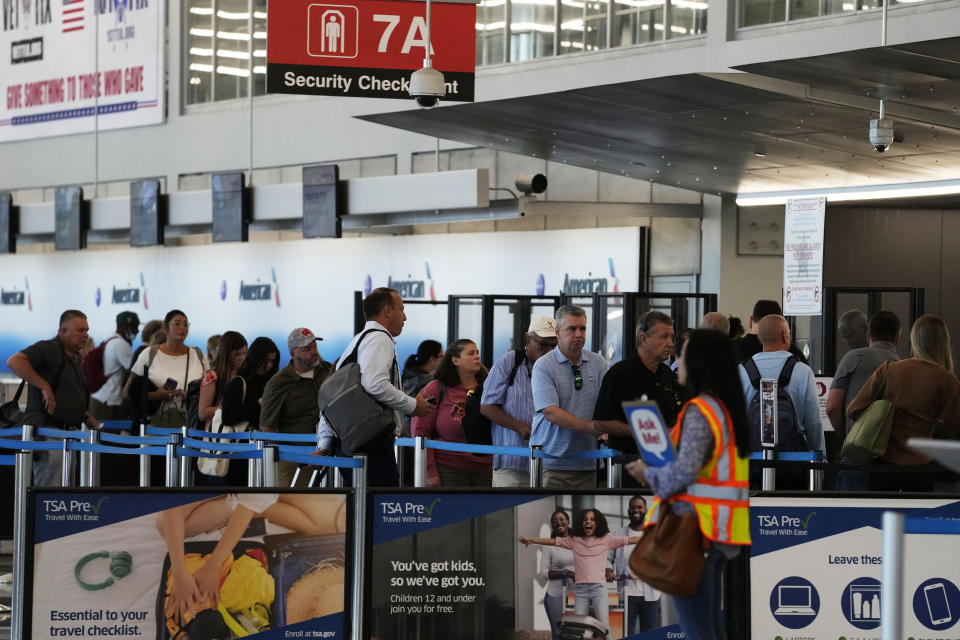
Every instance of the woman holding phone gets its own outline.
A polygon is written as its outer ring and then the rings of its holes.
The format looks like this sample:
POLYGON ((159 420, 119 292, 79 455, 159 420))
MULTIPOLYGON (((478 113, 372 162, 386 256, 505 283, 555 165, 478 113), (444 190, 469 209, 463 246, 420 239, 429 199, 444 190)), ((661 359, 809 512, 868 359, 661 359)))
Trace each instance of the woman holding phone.
POLYGON ((146 370, 148 406, 154 407, 159 404, 149 417, 149 423, 154 426, 169 427, 179 427, 187 424, 186 397, 191 382, 199 381, 208 367, 202 352, 196 347, 189 348, 185 343, 190 324, 184 312, 175 309, 167 313, 162 324, 167 336, 162 344, 150 347, 141 352, 131 371, 134 376, 143 377, 146 370))

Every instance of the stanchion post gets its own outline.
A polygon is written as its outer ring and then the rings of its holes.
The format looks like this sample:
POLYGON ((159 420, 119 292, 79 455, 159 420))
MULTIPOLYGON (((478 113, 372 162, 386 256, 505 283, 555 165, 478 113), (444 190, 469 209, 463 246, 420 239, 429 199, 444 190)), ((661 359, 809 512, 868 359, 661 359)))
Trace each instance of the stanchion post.
MULTIPOLYGON (((819 492, 822 486, 823 470, 812 464, 809 473, 809 490, 812 492, 819 492)), ((820 456, 818 455, 816 460, 814 460, 815 464, 821 462, 820 456)))
POLYGON ((881 640, 900 640, 903 636, 902 629, 903 623, 901 603, 903 590, 903 560, 905 517, 902 512, 884 511, 882 518, 882 541, 883 563, 880 601, 885 604, 881 608, 881 640))
MULTIPOLYGON (((87 477, 88 483, 88 487, 100 487, 100 476, 101 456, 99 453, 91 451, 88 457, 87 462, 89 466, 87 477)), ((96 430, 90 430, 88 437, 89 444, 98 445, 100 441, 100 432, 96 430)))
POLYGON ((621 488, 621 480, 622 464, 613 458, 607 458, 607 489, 616 489, 621 488))
POLYGON ((257 460, 253 458, 247 459, 248 473, 248 487, 257 487, 256 476, 257 464, 257 460))
MULTIPOLYGON (((90 452, 84 451, 80 451, 78 456, 79 476, 79 487, 90 487, 90 482, 89 474, 90 470, 90 464, 89 460, 90 452)), ((87 437, 85 441, 89 442, 89 437, 87 437)), ((86 431, 85 427, 82 431, 86 431)))
MULTIPOLYGON (((271 487, 276 487, 278 483, 277 478, 277 467, 276 462, 277 448, 274 446, 265 446, 263 450, 264 486, 271 487)), ((290 486, 296 486, 296 477, 294 483, 290 486)))
MULTIPOLYGON (((140 487, 150 487, 151 471, 151 455, 142 454, 139 456, 140 460, 139 474, 140 482, 139 481, 140 487)), ((139 431, 141 437, 146 437, 146 424, 140 423, 140 433, 139 431)), ((149 444, 143 443, 140 448, 145 448, 149 446, 149 444)))
POLYGON ((542 452, 542 445, 531 445, 530 450, 530 487, 535 488, 539 488, 542 484, 542 458, 536 456, 537 452, 542 452))
MULTIPOLYGON (((179 487, 188 487, 192 486, 192 475, 193 459, 185 456, 182 456, 179 462, 179 487)), ((188 426, 183 426, 181 430, 181 442, 184 442, 188 436, 188 426)))
POLYGON ((165 487, 177 487, 179 479, 177 454, 176 449, 178 444, 174 436, 171 442, 166 444, 165 459, 165 487))
POLYGON ((68 449, 68 439, 62 440, 62 457, 61 480, 61 486, 68 487, 72 486, 74 474, 75 451, 68 449))
MULTIPOLYGON (((772 467, 764 467, 762 471, 762 489, 765 491, 771 491, 775 490, 776 469, 772 467)), ((763 461, 773 461, 775 458, 775 451, 772 449, 763 449, 763 461)))
POLYGON ((404 454, 404 448, 396 445, 394 447, 394 453, 397 464, 400 482, 399 486, 404 486, 404 480, 406 473, 407 460, 404 454))
MULTIPOLYGON (((23 619, 27 613, 24 606, 25 598, 25 573, 27 569, 25 560, 26 552, 26 529, 27 489, 32 485, 32 451, 16 452, 15 483, 14 533, 13 580, 11 622, 11 640, 23 640, 23 619)), ((24 431, 24 440, 27 440, 27 430, 25 426, 24 431)), ((32 439, 32 426, 29 435, 32 439)))
POLYGON ((414 487, 427 487, 427 453, 424 436, 415 436, 414 459, 414 487))
POLYGON ((351 605, 352 615, 351 638, 355 640, 362 640, 363 624, 363 573, 361 569, 364 565, 366 510, 365 504, 367 496, 367 455, 360 454, 353 457, 361 462, 361 467, 353 469, 353 478, 354 518, 355 522, 353 542, 354 548, 354 564, 355 570, 352 576, 352 592, 351 605))
POLYGON ((340 468, 336 467, 328 467, 327 477, 333 476, 332 485, 335 488, 344 488, 345 484, 344 479, 344 475, 340 468))
POLYGON ((264 487, 264 475, 263 454, 265 447, 265 441, 259 439, 256 444, 257 449, 261 454, 255 461, 254 484, 251 486, 260 487, 264 487))

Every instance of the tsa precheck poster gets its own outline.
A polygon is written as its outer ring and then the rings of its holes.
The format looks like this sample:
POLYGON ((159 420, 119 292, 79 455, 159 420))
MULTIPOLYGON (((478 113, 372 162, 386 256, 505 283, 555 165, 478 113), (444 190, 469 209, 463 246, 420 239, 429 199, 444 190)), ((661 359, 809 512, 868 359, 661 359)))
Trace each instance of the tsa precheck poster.
POLYGON ((344 585, 349 584, 346 527, 350 517, 347 492, 250 492, 92 491, 42 490, 32 494, 33 568, 27 587, 30 600, 25 637, 36 639, 71 637, 174 640, 227 639, 245 637, 261 639, 300 638, 345 638, 344 585))
MULTIPOLYGON (((750 510, 752 544, 750 566, 752 640, 879 640, 881 612, 886 605, 881 596, 882 558, 882 513, 892 508, 913 516, 954 520, 960 518, 960 501, 940 499, 899 499, 892 497, 847 499, 801 498, 751 498, 750 510)), ((904 543, 904 588, 901 603, 904 637, 919 640, 955 640, 960 637, 960 536, 907 533, 904 543)))
MULTIPOLYGON (((582 580, 575 572, 574 550, 532 542, 526 547, 518 537, 546 539, 597 533, 601 520, 613 536, 621 536, 639 516, 636 499, 628 492, 555 493, 548 491, 499 493, 433 491, 375 492, 370 501, 370 523, 373 546, 367 561, 368 602, 367 637, 375 639, 430 640, 504 638, 550 640, 551 620, 575 613, 574 580, 582 580), (585 524, 589 513, 596 527, 585 524)), ((596 558, 600 564, 590 569, 599 577, 598 589, 605 597, 611 639, 658 640, 683 637, 677 625, 661 626, 659 593, 615 571, 619 566, 604 553, 596 558)), ((592 608, 591 618, 602 619, 604 615, 592 608)), ((629 557, 630 546, 619 549, 629 557)))

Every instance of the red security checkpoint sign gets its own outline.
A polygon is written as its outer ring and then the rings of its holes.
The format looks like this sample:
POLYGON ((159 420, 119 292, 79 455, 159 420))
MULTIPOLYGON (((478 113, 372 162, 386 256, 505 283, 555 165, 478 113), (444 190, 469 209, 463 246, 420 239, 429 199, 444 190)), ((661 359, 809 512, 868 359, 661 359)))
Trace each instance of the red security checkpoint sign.
MULTIPOLYGON (((268 2, 267 91, 275 93, 409 99, 409 79, 412 72, 422 67, 426 51, 426 3, 415 0, 346 0, 323 3, 307 0, 283 0, 268 2)), ((431 56, 434 68, 443 73, 446 85, 446 100, 474 101, 475 41, 476 5, 469 2, 431 2, 431 56)))

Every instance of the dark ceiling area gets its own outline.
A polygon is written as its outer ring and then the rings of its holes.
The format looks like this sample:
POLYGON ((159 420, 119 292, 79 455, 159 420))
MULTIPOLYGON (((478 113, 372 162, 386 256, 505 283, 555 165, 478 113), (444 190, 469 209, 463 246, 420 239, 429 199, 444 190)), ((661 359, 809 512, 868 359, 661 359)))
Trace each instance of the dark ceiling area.
POLYGON ((365 120, 467 144, 483 146, 597 170, 707 192, 760 192, 904 183, 954 179, 960 175, 960 37, 745 66, 742 73, 674 76, 510 99, 364 116, 365 120), (896 142, 887 153, 877 154, 868 141, 869 119, 877 117, 880 96, 887 99, 887 117, 895 120, 896 142), (770 88, 756 88, 766 79, 785 80, 803 91, 782 92, 783 82, 768 82, 770 88))

